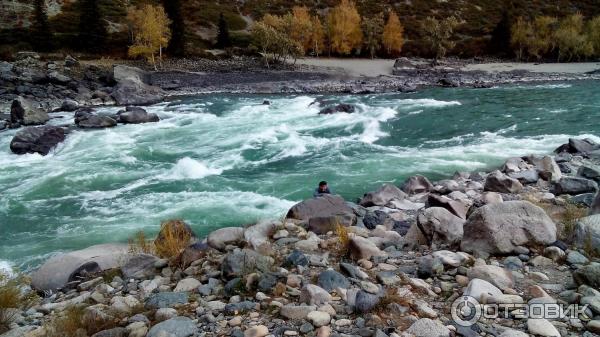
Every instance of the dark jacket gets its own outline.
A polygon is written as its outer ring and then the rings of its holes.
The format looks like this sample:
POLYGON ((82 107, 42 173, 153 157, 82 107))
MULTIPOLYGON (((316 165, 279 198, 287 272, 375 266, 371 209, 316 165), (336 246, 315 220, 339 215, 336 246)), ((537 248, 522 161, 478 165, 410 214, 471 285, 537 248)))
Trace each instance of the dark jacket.
POLYGON ((323 191, 322 191, 317 187, 314 192, 313 195, 315 198, 321 196, 325 194, 332 194, 331 190, 328 188, 323 191))

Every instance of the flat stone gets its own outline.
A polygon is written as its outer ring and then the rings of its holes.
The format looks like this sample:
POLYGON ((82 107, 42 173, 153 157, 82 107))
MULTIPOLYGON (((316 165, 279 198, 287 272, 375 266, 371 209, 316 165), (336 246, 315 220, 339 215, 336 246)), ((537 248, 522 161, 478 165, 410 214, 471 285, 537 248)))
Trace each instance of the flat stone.
POLYGON ((529 333, 536 335, 548 337, 559 337, 561 336, 557 329, 546 319, 527 319, 527 326, 529 333))

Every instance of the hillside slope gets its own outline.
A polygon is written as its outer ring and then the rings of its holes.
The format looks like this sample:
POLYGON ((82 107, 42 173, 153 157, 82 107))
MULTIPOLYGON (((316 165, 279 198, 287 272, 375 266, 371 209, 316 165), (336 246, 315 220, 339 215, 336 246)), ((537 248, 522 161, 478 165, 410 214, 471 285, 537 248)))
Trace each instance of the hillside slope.
MULTIPOLYGON (((516 1, 480 0, 406 0, 402 1, 386 0, 357 0, 356 4, 361 14, 367 16, 392 9, 398 13, 405 28, 407 43, 404 49, 405 55, 422 55, 424 49, 419 43, 419 29, 422 21, 428 16, 444 17, 454 15, 463 21, 456 34, 457 45, 451 53, 460 56, 478 56, 487 52, 492 32, 500 21, 506 8, 514 8, 513 13, 531 17, 542 15, 562 16, 578 12, 588 17, 600 14, 600 7, 597 0, 556 0, 551 2, 543 0, 516 1)), ((236 45, 244 46, 248 44, 247 29, 249 23, 267 13, 281 14, 287 12, 295 5, 306 5, 316 12, 324 15, 328 8, 336 5, 339 0, 247 0, 243 1, 227 0, 214 1, 198 0, 182 1, 189 50, 196 52, 205 48, 210 48, 216 33, 216 24, 220 13, 224 14, 232 31, 232 38, 236 45)), ((33 0, 7 0, 0 2, 0 44, 13 44, 23 43, 30 20, 33 7, 33 0)), ((78 22, 78 0, 46 0, 51 24, 60 45, 68 45, 77 36, 78 22)), ((113 34, 114 47, 122 49, 127 41, 126 27, 124 23, 127 6, 140 2, 140 0, 99 0, 110 30, 113 34)))

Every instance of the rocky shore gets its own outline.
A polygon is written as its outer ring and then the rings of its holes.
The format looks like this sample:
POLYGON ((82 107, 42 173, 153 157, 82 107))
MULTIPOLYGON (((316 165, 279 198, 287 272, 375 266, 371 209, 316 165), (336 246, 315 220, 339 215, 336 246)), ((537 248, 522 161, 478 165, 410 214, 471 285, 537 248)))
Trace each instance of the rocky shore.
POLYGON ((9 331, 0 336, 127 336, 134 337, 241 336, 248 337, 281 336, 445 337, 456 336, 595 336, 600 333, 600 264, 597 257, 600 240, 600 200, 598 196, 600 145, 584 139, 571 139, 552 155, 509 158, 500 169, 490 172, 457 173, 449 179, 433 182, 422 176, 409 177, 401 187, 387 184, 352 203, 334 195, 305 200, 292 207, 281 221, 263 221, 251 226, 220 228, 201 240, 183 221, 165 222, 153 243, 140 238, 128 244, 105 244, 52 257, 31 275, 31 287, 21 289, 42 295, 32 306, 16 309, 9 331), (507 316, 479 318, 471 325, 461 323, 462 316, 453 315, 452 304, 467 298, 503 309, 507 316), (573 317, 529 317, 515 306, 534 305, 579 305, 584 308, 573 317))

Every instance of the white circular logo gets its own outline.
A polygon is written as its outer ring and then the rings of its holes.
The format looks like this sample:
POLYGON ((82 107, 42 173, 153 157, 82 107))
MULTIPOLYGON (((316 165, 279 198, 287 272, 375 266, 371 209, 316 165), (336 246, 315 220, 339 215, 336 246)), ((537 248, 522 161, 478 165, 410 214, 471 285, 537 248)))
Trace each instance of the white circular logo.
POLYGON ((481 318, 482 314, 482 308, 479 302, 474 298, 470 296, 461 296, 453 302, 451 309, 451 314, 454 321, 458 324, 466 327, 471 326, 477 322, 481 318))

